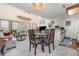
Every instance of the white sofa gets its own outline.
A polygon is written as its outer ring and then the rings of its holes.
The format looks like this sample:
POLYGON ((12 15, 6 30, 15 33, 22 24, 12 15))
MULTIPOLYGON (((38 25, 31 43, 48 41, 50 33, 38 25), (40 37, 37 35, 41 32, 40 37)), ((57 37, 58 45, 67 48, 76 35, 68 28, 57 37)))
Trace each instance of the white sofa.
POLYGON ((11 48, 16 47, 16 38, 12 36, 12 39, 10 40, 7 39, 7 41, 5 47, 6 49, 10 49, 11 48))
MULTIPOLYGON (((6 44, 4 49, 3 52, 5 54, 7 49, 12 49, 10 48, 16 47, 16 37, 15 39, 12 35, 12 37, 9 41, 9 39, 4 39, 6 40, 6 44)), ((1 51, 1 47, 0 49, 1 51)), ((0 53, 0 55, 1 55, 1 54, 0 53)))

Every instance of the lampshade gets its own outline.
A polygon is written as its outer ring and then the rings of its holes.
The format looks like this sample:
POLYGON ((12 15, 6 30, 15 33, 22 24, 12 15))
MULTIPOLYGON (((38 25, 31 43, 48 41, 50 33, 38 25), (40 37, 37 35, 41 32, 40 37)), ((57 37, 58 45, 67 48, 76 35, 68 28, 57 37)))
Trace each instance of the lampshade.
POLYGON ((68 15, 72 15, 78 13, 79 9, 79 3, 75 3, 77 4, 74 4, 66 8, 66 11, 68 15))
POLYGON ((43 3, 32 3, 32 7, 35 9, 39 9, 38 10, 43 8, 43 3))
POLYGON ((21 20, 30 21, 32 19, 26 16, 17 16, 17 18, 19 18, 21 20))

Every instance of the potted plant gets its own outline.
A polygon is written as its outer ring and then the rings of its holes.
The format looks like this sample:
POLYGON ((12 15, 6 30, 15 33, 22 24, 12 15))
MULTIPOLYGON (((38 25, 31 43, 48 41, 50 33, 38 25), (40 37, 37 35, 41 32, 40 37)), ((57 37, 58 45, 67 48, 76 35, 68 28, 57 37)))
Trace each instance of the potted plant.
POLYGON ((52 26, 53 23, 54 25, 54 21, 51 21, 48 26, 49 26, 50 29, 52 26))

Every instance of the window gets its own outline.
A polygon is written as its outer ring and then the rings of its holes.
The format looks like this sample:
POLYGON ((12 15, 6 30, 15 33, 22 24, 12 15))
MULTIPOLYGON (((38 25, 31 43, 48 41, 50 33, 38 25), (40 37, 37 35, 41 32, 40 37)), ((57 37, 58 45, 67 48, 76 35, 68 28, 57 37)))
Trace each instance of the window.
POLYGON ((1 28, 5 29, 9 29, 9 21, 1 20, 1 28))

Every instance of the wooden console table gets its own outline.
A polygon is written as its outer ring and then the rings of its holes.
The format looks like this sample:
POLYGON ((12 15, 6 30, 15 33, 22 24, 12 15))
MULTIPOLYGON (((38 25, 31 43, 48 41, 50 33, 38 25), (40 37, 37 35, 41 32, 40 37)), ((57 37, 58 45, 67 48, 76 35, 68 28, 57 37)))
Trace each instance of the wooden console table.
MULTIPOLYGON (((78 43, 77 39, 72 39, 72 44, 68 46, 65 47, 67 47, 75 49, 77 53, 77 57, 79 52, 79 50, 78 52, 79 48, 79 41, 78 43)), ((65 45, 60 44, 60 45, 65 46, 65 45)))
POLYGON ((77 57, 79 54, 79 41, 78 43, 77 39, 73 39, 72 41, 72 45, 70 47, 75 49, 77 53, 77 57))
POLYGON ((6 39, 5 41, 3 37, 0 37, 0 42, 1 54, 5 53, 4 52, 4 48, 6 43, 6 39))
POLYGON ((6 40, 2 40, 1 42, 0 40, 0 46, 1 48, 4 44, 5 46, 6 40))
POLYGON ((70 47, 75 49, 79 48, 79 44, 77 40, 78 39, 72 39, 72 45, 70 47))

